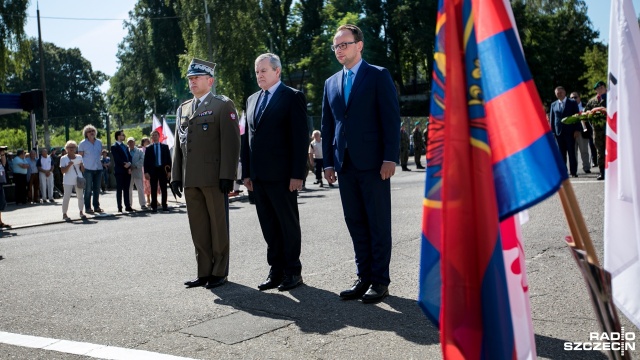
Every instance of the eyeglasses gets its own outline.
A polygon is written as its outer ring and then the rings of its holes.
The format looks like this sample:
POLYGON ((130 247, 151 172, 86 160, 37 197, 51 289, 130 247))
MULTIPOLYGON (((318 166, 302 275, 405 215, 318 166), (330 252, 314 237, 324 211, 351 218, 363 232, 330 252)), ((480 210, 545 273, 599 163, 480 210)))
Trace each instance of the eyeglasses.
POLYGON ((573 96, 571 97, 570 98, 570 99, 574 99, 574 100, 578 98, 574 96, 573 96))
POLYGON ((355 41, 351 42, 344 42, 339 44, 333 45, 331 45, 331 50, 335 52, 337 49, 344 50, 351 44, 355 44, 357 42, 355 41))

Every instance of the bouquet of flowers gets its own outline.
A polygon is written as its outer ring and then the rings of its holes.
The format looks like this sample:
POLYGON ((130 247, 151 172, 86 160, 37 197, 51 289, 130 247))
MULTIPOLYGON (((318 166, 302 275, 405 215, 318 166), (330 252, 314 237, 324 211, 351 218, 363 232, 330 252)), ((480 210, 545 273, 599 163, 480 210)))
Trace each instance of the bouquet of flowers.
POLYGON ((561 122, 565 124, 570 125, 578 123, 584 121, 589 121, 593 125, 605 125, 607 118, 606 108, 602 107, 598 107, 591 110, 582 112, 576 114, 562 119, 561 122))

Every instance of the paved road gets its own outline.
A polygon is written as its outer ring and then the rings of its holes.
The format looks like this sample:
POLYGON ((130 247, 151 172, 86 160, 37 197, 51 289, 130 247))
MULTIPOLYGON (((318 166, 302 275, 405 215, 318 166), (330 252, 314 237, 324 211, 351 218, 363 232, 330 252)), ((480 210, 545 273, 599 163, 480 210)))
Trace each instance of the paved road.
MULTIPOLYGON (((303 238, 302 255, 304 286, 284 293, 274 290, 260 292, 255 288, 267 275, 266 251, 254 207, 244 200, 231 203, 231 254, 230 283, 218 289, 184 289, 182 282, 194 276, 196 270, 185 208, 179 207, 168 213, 141 213, 9 230, 1 233, 0 253, 6 257, 0 263, 0 359, 86 359, 90 357, 2 343, 4 333, 19 334, 78 342, 76 348, 93 344, 132 359, 142 359, 143 355, 127 353, 126 349, 150 351, 150 360, 164 354, 193 359, 440 359, 439 333, 423 315, 415 303, 419 266, 421 209, 424 171, 399 172, 392 180, 394 250, 392 258, 390 296, 382 304, 366 305, 356 301, 342 302, 336 294, 350 285, 354 277, 353 251, 344 222, 337 189, 319 188, 308 178, 308 189, 299 198, 303 238)), ((607 359, 601 352, 572 353, 563 350, 564 341, 588 341, 588 332, 599 332, 582 279, 562 239, 569 232, 556 196, 530 210, 531 221, 523 228, 538 357, 549 359, 607 359)), ((573 184, 598 250, 602 254, 603 183, 595 181, 595 175, 579 177, 573 184)), ((639 331, 624 318, 627 331, 639 331)), ((6 213, 2 220, 10 221, 12 213, 6 213)))

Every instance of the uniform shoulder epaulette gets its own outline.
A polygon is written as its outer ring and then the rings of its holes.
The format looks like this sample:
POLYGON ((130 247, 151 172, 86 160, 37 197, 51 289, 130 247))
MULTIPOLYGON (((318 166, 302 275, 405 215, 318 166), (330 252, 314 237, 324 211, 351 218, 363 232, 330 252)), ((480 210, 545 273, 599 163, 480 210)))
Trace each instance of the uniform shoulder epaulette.
POLYGON ((219 95, 215 94, 217 95, 213 95, 213 97, 224 102, 230 101, 230 98, 227 97, 223 95, 219 95))
POLYGON ((187 100, 181 104, 181 106, 186 105, 184 104, 191 103, 193 101, 193 97, 192 99, 187 100))

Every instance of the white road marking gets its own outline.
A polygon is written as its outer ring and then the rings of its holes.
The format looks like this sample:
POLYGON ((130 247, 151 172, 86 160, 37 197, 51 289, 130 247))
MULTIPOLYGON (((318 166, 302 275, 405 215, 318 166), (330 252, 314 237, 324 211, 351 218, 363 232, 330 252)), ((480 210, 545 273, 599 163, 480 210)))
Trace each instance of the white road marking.
POLYGON ((604 181, 573 181, 572 179, 571 183, 574 184, 600 184, 604 185, 604 181))
POLYGON ((195 360, 195 359, 164 354, 141 350, 123 348, 89 343, 55 339, 4 332, 0 331, 0 343, 17 346, 47 350, 91 357, 99 359, 120 360, 195 360))

